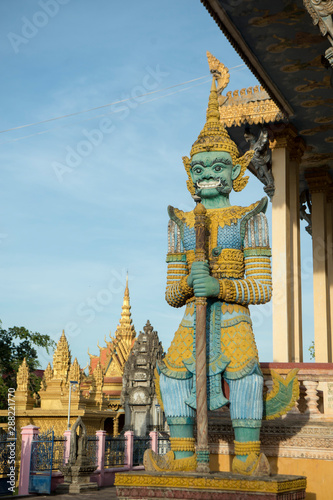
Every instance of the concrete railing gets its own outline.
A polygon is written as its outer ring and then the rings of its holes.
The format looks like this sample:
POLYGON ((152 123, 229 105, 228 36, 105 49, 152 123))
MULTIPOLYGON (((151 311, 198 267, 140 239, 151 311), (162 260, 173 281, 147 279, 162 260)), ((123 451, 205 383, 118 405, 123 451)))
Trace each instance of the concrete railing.
POLYGON ((261 363, 261 367, 264 377, 267 390, 270 390, 272 386, 271 368, 282 376, 286 376, 289 371, 295 368, 299 370, 297 376, 300 388, 300 397, 295 406, 291 412, 298 415, 303 415, 310 419, 315 418, 316 420, 321 419, 325 420, 329 419, 333 419, 333 363, 261 363))

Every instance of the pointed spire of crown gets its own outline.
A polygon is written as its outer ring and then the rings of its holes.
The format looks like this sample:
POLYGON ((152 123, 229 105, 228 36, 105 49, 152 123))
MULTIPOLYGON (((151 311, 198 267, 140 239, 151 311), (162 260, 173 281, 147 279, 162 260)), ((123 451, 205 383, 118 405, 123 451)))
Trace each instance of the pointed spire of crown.
POLYGON ((211 88, 209 98, 208 106, 206 114, 206 122, 208 123, 212 123, 217 122, 218 125, 220 121, 220 118, 218 98, 218 97, 215 80, 215 77, 213 76, 211 88))
MULTIPOLYGON (((229 153, 232 159, 233 165, 239 164, 241 168, 239 175, 233 182, 233 189, 240 192, 247 184, 249 177, 244 177, 245 171, 253 156, 254 151, 248 151, 241 157, 239 157, 238 147, 230 137, 226 129, 222 124, 220 118, 220 112, 218 96, 218 92, 216 86, 216 79, 219 84, 219 91, 223 90, 227 85, 229 81, 229 73, 228 69, 208 52, 207 55, 210 68, 213 78, 209 98, 205 124, 197 139, 192 146, 190 154, 191 160, 195 154, 206 152, 225 152, 229 153)), ((196 199, 195 188, 190 174, 191 162, 189 158, 183 157, 184 166, 188 176, 187 187, 194 199, 196 199)))
POLYGON ((191 151, 191 158, 195 154, 208 151, 220 151, 229 152, 235 162, 239 155, 237 145, 231 139, 228 133, 220 120, 220 116, 218 99, 218 95, 216 87, 216 79, 213 74, 213 78, 210 92, 206 117, 206 122, 198 138, 193 145, 191 151))

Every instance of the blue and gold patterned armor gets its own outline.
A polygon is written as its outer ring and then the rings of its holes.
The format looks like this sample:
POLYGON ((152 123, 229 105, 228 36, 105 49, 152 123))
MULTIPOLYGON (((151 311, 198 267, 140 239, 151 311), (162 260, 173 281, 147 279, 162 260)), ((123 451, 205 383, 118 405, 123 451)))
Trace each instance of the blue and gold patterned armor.
MULTIPOLYGON (((269 246, 267 221, 264 213, 268 200, 265 198, 249 207, 231 207, 207 210, 209 237, 208 259, 212 276, 222 281, 224 286, 228 288, 228 301, 212 298, 208 299, 207 320, 208 408, 213 411, 227 403, 221 392, 221 373, 229 382, 254 373, 261 374, 248 305, 268 302, 271 296, 271 279, 270 258, 271 252, 269 246)), ((166 297, 169 304, 175 307, 186 305, 184 316, 164 360, 158 364, 159 371, 168 377, 176 379, 190 379, 195 373, 195 305, 193 292, 188 291, 188 296, 184 296, 183 284, 190 271, 194 260, 195 246, 194 213, 190 212, 186 213, 169 207, 170 218, 169 233, 168 271, 166 297)), ((195 409, 195 383, 193 378, 190 398, 186 403, 195 409)))

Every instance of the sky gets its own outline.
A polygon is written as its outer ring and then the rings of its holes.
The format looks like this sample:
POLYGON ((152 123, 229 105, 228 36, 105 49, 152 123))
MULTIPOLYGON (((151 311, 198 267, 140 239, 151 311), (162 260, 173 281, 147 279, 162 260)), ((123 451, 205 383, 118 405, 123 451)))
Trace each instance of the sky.
MULTIPOLYGON (((132 318, 137 334, 149 319, 167 351, 183 313, 182 309, 173 309, 165 301, 168 204, 189 211, 195 206, 186 188, 186 174, 182 164, 182 156, 189 155, 191 147, 203 127, 211 82, 206 55, 207 49, 229 68, 231 79, 226 91, 257 85, 256 80, 198 0, 158 2, 151 0, 119 2, 112 0, 2 0, 0 21, 2 70, 0 74, 1 107, 0 122, 1 169, 0 268, 0 316, 4 328, 20 326, 49 335, 57 342, 64 328, 73 357, 84 367, 90 361, 87 352, 99 354, 97 343, 104 345, 104 336, 114 335, 120 317, 126 278, 128 270, 132 318)), ((303 319, 305 361, 309 360, 308 348, 313 338, 313 317, 311 241, 302 224, 303 319)), ((261 361, 272 361, 271 305, 251 307, 255 334, 261 361)), ((264 196, 262 185, 252 174, 246 190, 231 195, 231 203, 246 206, 264 196)), ((44 368, 53 357, 39 351, 40 366, 44 368)), ((271 221, 271 204, 266 214, 271 221)))

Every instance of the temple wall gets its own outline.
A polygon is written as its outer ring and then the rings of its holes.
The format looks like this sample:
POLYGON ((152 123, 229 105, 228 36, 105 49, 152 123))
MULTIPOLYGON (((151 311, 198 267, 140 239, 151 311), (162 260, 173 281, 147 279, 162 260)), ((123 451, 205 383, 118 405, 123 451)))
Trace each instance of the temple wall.
MULTIPOLYGON (((272 474, 302 475, 307 477, 307 489, 306 500, 327 500, 333 489, 332 460, 309 459, 280 457, 271 457, 267 455, 271 468, 272 474)), ((231 470, 231 466, 233 455, 224 455, 212 454, 210 458, 210 465, 211 471, 227 471, 231 470)))

